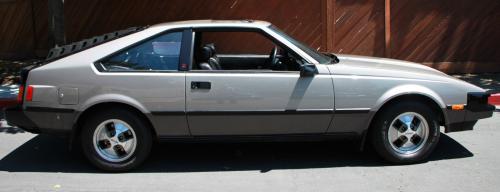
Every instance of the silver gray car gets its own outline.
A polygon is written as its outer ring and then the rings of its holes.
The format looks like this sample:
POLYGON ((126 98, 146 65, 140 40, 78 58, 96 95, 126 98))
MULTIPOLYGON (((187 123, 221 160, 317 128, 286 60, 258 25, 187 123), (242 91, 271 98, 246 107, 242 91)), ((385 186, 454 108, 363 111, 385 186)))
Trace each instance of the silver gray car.
POLYGON ((64 135, 81 146, 86 157, 98 168, 109 171, 127 171, 140 165, 148 156, 154 141, 177 141, 214 142, 322 140, 344 137, 353 137, 373 147, 384 160, 395 163, 411 163, 423 161, 432 152, 439 140, 441 126, 447 132, 471 130, 479 119, 491 117, 494 109, 487 101, 490 94, 484 90, 423 65, 397 60, 317 52, 284 33, 269 23, 261 21, 222 21, 203 20, 197 21, 174 22, 114 32, 52 49, 45 61, 23 69, 21 73, 22 82, 18 106, 6 109, 7 122, 30 132, 64 135))

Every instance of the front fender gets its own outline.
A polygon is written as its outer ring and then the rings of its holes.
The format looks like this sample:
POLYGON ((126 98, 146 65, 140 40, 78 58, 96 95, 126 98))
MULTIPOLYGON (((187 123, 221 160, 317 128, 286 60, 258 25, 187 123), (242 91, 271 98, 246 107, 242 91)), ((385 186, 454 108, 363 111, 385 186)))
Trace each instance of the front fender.
POLYGON ((372 110, 378 111, 384 104, 390 101, 395 98, 400 96, 413 94, 425 96, 431 99, 438 104, 441 109, 445 109, 446 105, 443 99, 434 91, 428 88, 421 85, 411 84, 406 84, 404 85, 400 85, 392 88, 388 90, 379 98, 375 104, 375 105, 372 110))

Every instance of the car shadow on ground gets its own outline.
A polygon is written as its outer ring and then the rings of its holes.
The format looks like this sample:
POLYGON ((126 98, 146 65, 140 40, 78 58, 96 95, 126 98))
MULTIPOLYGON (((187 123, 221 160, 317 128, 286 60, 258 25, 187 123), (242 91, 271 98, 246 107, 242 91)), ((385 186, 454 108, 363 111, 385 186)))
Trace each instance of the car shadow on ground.
MULTIPOLYGON (((380 160, 373 152, 359 152, 357 142, 351 141, 336 141, 334 142, 311 142, 289 143, 245 143, 233 144, 229 143, 223 144, 180 144, 162 143, 154 149, 151 156, 142 167, 133 172, 203 172, 256 170, 264 173, 271 170, 288 169, 300 169, 346 167, 363 167, 392 166, 380 160)), ((88 163, 80 153, 69 151, 65 140, 45 135, 39 135, 25 143, 0 160, 0 171, 17 172, 53 172, 76 173, 89 173, 100 172, 88 163)), ((456 141, 442 133, 440 142, 434 153, 430 156, 429 161, 434 161, 451 159, 473 157, 472 153, 456 141)))

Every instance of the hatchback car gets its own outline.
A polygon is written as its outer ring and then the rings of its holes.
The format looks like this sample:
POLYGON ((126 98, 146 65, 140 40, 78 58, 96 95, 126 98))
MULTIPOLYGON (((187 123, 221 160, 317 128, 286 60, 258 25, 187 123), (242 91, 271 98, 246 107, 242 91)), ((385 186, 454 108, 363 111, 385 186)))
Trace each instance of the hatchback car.
POLYGON ((356 137, 370 145, 386 160, 395 163, 412 163, 424 160, 435 148, 440 136, 440 127, 444 126, 446 132, 470 130, 479 119, 491 117, 494 109, 487 101, 489 92, 423 65, 397 60, 325 53, 321 53, 296 40, 269 23, 261 21, 223 21, 203 20, 167 23, 141 28, 133 28, 100 36, 52 49, 46 61, 23 69, 20 96, 21 105, 6 110, 6 117, 9 123, 30 132, 64 135, 79 143, 86 157, 96 166, 107 171, 127 171, 140 165, 148 156, 154 141, 282 141, 307 139, 322 140, 343 137, 356 137))

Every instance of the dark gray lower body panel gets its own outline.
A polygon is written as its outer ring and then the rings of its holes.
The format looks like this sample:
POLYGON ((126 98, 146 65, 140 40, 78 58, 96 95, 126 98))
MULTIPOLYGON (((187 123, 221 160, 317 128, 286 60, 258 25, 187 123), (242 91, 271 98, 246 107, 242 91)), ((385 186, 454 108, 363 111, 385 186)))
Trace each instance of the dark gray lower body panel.
POLYGON ((168 142, 197 143, 217 143, 224 142, 231 143, 254 142, 285 142, 308 141, 314 142, 317 141, 340 140, 345 140, 360 139, 361 135, 354 133, 340 133, 330 134, 318 133, 316 134, 293 134, 271 135, 222 135, 200 136, 188 136, 184 137, 180 136, 164 136, 160 137, 160 141, 164 142, 168 142))
POLYGON ((186 114, 183 112, 154 112, 146 115, 150 120, 156 132, 160 136, 190 136, 186 114))
POLYGON ((304 112, 300 111, 291 111, 289 112, 225 112, 221 113, 215 112, 198 112, 188 113, 189 128, 193 136, 227 135, 265 135, 300 134, 306 134, 325 133, 331 121, 333 115, 333 111, 322 111, 314 112, 308 111, 304 112))
POLYGON ((345 110, 341 112, 336 111, 335 116, 334 114, 333 120, 328 130, 328 134, 337 133, 353 132, 361 135, 369 127, 370 121, 375 113, 371 111, 367 110, 345 110))

